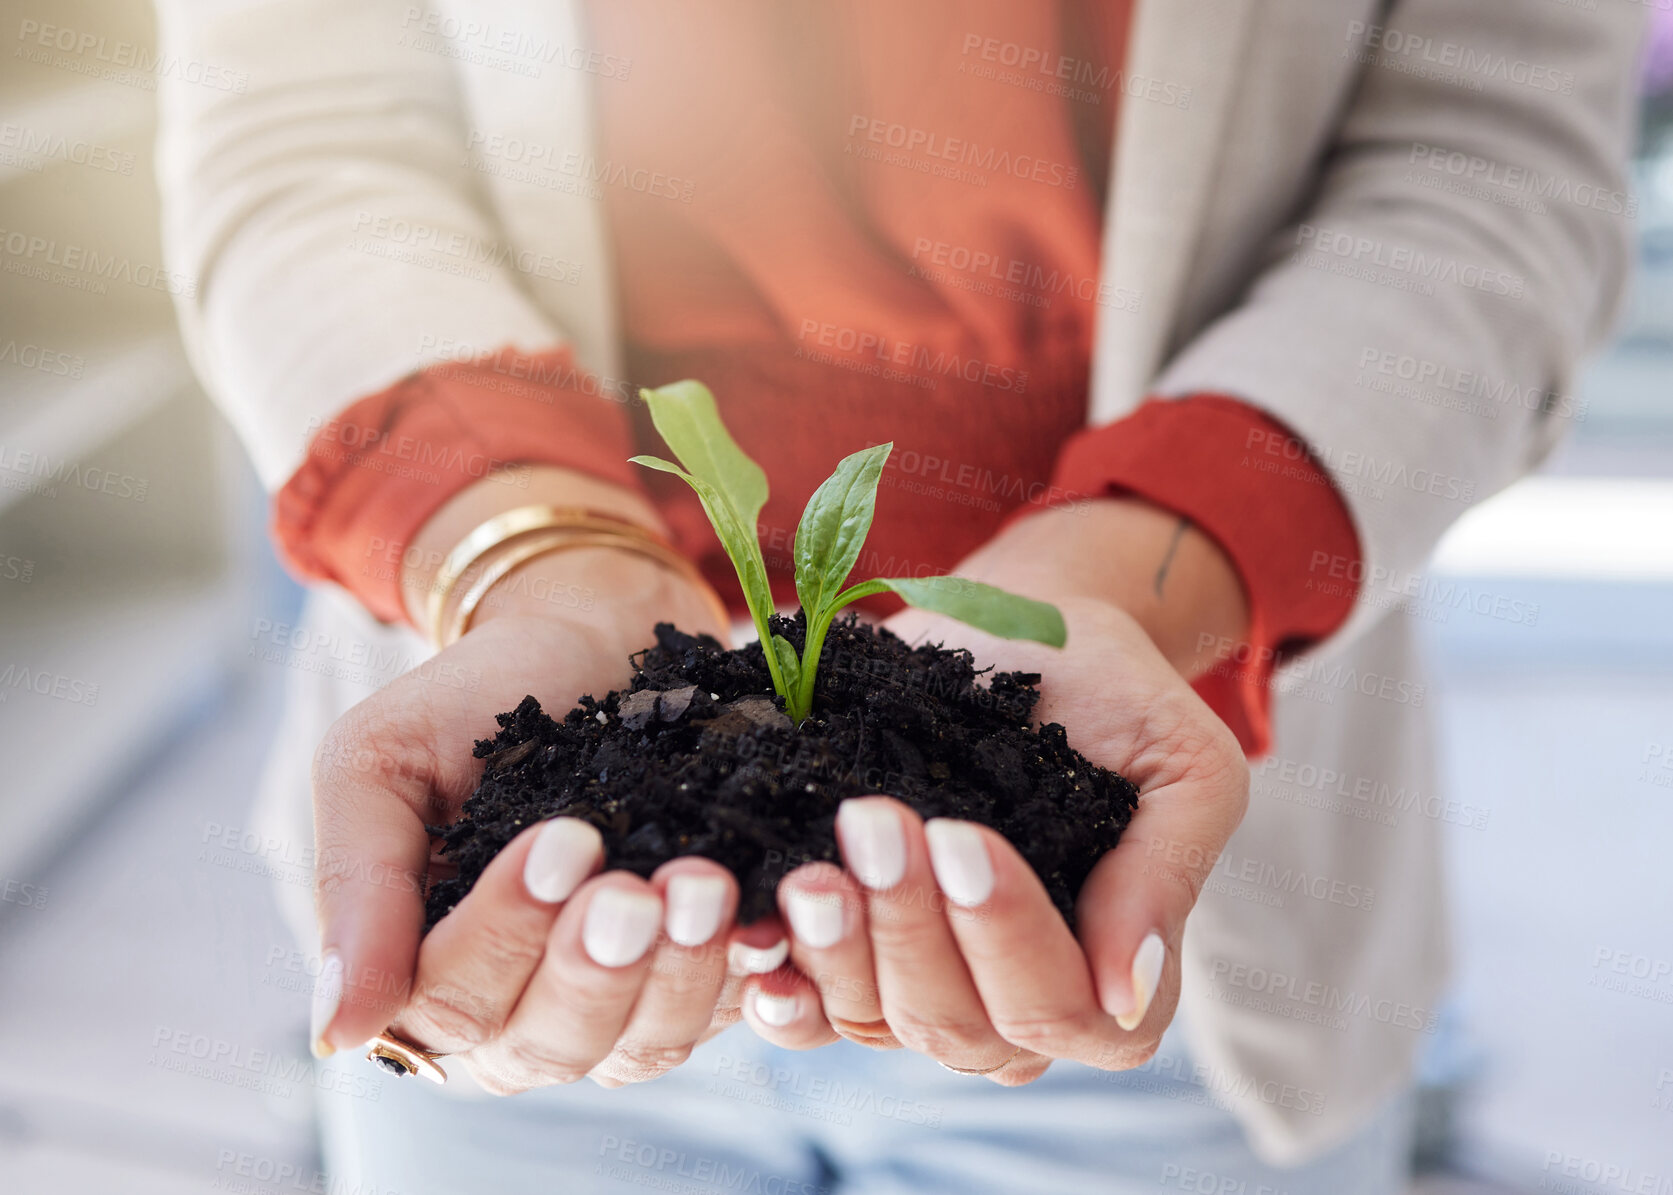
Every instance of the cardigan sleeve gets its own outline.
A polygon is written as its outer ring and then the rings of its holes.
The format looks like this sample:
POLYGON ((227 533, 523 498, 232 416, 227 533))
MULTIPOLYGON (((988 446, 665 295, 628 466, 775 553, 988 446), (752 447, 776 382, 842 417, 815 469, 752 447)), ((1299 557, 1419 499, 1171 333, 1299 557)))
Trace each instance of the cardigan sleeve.
POLYGON ((634 451, 625 393, 617 393, 575 366, 566 349, 532 356, 507 349, 467 363, 443 363, 426 368, 349 405, 311 436, 304 462, 274 496, 273 533, 283 560, 304 579, 334 581, 349 590, 378 618, 392 622, 406 619, 400 587, 400 564, 410 539, 448 498, 473 482, 490 477, 508 486, 526 485, 528 473, 514 466, 540 464, 567 467, 625 487, 639 487, 627 459, 634 451))
MULTIPOLYGON (((457 64, 414 35, 424 7, 406 0, 158 0, 160 51, 182 62, 213 62, 235 86, 202 86, 173 71, 159 79, 158 175, 167 265, 187 282, 174 293, 183 339, 202 384, 236 429, 270 493, 297 471, 314 436, 348 406, 432 364, 472 360, 506 344, 537 355, 568 347, 579 361, 604 374, 619 372, 602 307, 580 301, 605 269, 598 206, 582 196, 566 202, 564 228, 552 230, 547 252, 522 252, 464 157, 469 109, 457 64)), ((548 102, 575 127, 586 110, 585 73, 550 72, 548 102)))
POLYGON ((1054 481, 1059 492, 1095 496, 1136 495, 1187 518, 1220 545, 1238 571, 1248 602, 1251 622, 1245 642, 1215 645, 1216 662, 1193 683, 1197 691, 1232 729, 1249 756, 1264 754, 1271 744, 1270 691, 1274 669, 1295 652, 1326 637, 1347 619, 1355 600, 1360 557, 1358 538, 1341 495, 1305 447, 1282 424, 1248 404, 1218 394, 1169 400, 1151 399, 1122 420, 1077 434, 1060 453, 1054 481))

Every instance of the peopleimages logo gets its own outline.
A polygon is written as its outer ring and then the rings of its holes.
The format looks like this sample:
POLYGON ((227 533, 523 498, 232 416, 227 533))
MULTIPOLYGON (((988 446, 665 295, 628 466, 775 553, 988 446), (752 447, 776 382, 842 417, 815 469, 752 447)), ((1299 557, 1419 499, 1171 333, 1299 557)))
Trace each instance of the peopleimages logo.
POLYGON ((941 267, 983 282, 998 283, 998 287, 965 287, 1008 300, 1029 302, 1037 306, 1047 306, 1052 298, 1063 296, 1135 313, 1139 308, 1139 294, 1129 288, 1114 286, 1090 276, 1045 267, 1037 263, 920 236, 915 238, 912 251, 913 269, 923 276, 938 280, 927 272, 929 267, 941 267))
MULTIPOLYGON (((714 1064, 713 1075, 738 1087, 768 1093, 771 1099, 749 1099, 758 1106, 775 1106, 795 1111, 797 1100, 838 1109, 844 1113, 860 1113, 928 1128, 940 1127, 945 1109, 907 1096, 876 1090, 868 1086, 846 1084, 839 1079, 823 1075, 807 1075, 787 1067, 777 1067, 749 1058, 721 1055, 714 1064)), ((747 1093, 710 1084, 710 1093, 747 1097, 747 1093)))
POLYGON ((1539 1185, 1540 1190, 1586 1192, 1619 1192, 1623 1195, 1673 1195, 1673 1176, 1645 1171, 1631 1165, 1550 1150, 1544 1155, 1543 1172, 1539 1185), (1576 1179, 1579 1183, 1562 1183, 1559 1179, 1576 1179))
POLYGON ((1188 1098, 1192 1095, 1204 1094, 1248 1100, 1253 1099, 1269 1105, 1320 1116, 1328 1103, 1326 1093, 1271 1080, 1258 1081, 1250 1074, 1159 1051, 1149 1061, 1125 1071, 1106 1072, 1108 1080, 1172 1098, 1188 1098), (1202 1091, 1183 1094, 1159 1083, 1134 1082, 1134 1076, 1152 1076, 1197 1088, 1202 1091))
POLYGON ((1291 800, 1297 792, 1340 799, 1339 803, 1326 802, 1327 806, 1341 811, 1358 810, 1375 815, 1362 818, 1390 826, 1398 824, 1398 814, 1413 813, 1441 822, 1476 829, 1486 829, 1491 809, 1444 798, 1415 785, 1397 784, 1362 776, 1353 776, 1309 762, 1269 755, 1252 769, 1252 792, 1277 799, 1291 800))
POLYGON ((1315 1009, 1328 1014, 1342 1014, 1368 1019, 1377 1023, 1420 1032, 1433 1033, 1439 1025, 1439 1013, 1404 1001, 1376 997, 1322 982, 1307 980, 1271 969, 1217 957, 1211 965, 1211 979, 1218 983, 1315 1009))
MULTIPOLYGON (((908 478, 920 478, 956 490, 963 490, 985 497, 998 497, 1020 504, 1037 504, 1043 502, 1055 506, 1081 507, 1090 500, 1087 494, 1064 489, 1047 481, 1000 473, 985 465, 955 460, 897 445, 884 467, 884 484, 891 484, 896 475, 908 478)), ((863 446, 869 448, 877 446, 869 442, 863 446)))
POLYGON ((59 485, 112 497, 143 502, 148 497, 149 480, 89 465, 68 457, 55 459, 43 453, 0 443, 0 488, 25 489, 53 498, 59 485), (27 481, 31 486, 13 484, 15 478, 27 481))
POLYGON ((46 906, 49 891, 47 888, 17 880, 6 880, 0 887, 0 903, 11 904, 26 908, 42 909, 46 906))
POLYGON ((1272 863, 1227 852, 1216 862, 1214 874, 1232 882, 1257 886, 1275 894, 1302 895, 1318 901, 1355 909, 1370 909, 1374 903, 1375 893, 1371 887, 1288 866, 1282 868, 1272 863))
POLYGON ((759 1195, 831 1195, 831 1188, 794 1178, 764 1172, 754 1166, 674 1149, 611 1134, 601 1136, 593 1174, 623 1184, 662 1190, 687 1192, 709 1188, 719 1191, 736 1191, 759 1195))
POLYGON ((9 122, 0 123, 0 160, 22 165, 28 170, 37 168, 29 160, 54 158, 71 164, 127 176, 133 174, 136 159, 134 153, 114 149, 101 143, 70 137, 55 131, 43 131, 9 122))
POLYGON ((156 1026, 152 1038, 151 1065, 167 1071, 205 1079, 275 1097, 289 1098, 301 1090, 311 1089, 375 1101, 381 1098, 383 1084, 380 1076, 316 1066, 312 1060, 210 1036, 200 1032, 168 1026, 156 1026))
POLYGON ((520 169, 526 173, 506 175, 514 181, 535 181, 538 174, 556 174, 571 178, 589 186, 588 194, 595 198, 602 194, 598 185, 615 187, 651 197, 691 203, 695 190, 694 180, 639 166, 633 166, 575 150, 497 133, 472 129, 467 136, 467 160, 493 158, 520 169))
POLYGON ((217 1159, 217 1177, 211 1185, 212 1189, 244 1195, 286 1195, 293 1192, 305 1195, 402 1195, 394 1188, 384 1188, 360 1179, 343 1175, 329 1175, 322 1171, 305 1168, 294 1162, 230 1149, 220 1149, 217 1159))
MULTIPOLYGON (((620 81, 628 80, 633 65, 630 58, 563 41, 545 33, 537 34, 453 15, 414 5, 406 8, 402 22, 403 33, 397 44, 411 44, 420 50, 437 51, 445 45, 453 51, 449 56, 476 62, 465 50, 480 50, 620 81), (415 35, 436 39, 433 44, 413 41, 415 35)), ((481 64, 494 65, 489 59, 481 64)))
POLYGON ((1270 683, 1289 696, 1306 696, 1330 702, 1332 692, 1351 692, 1418 707, 1424 703, 1426 689, 1423 684, 1372 671, 1361 671, 1339 661, 1329 662, 1319 655, 1309 655, 1289 664, 1280 665, 1278 650, 1270 645, 1256 645, 1243 641, 1202 631, 1197 638, 1197 652, 1211 651, 1217 662, 1208 671, 1212 675, 1234 678, 1246 676, 1259 679, 1264 668, 1275 667, 1270 683))
POLYGON ((488 370, 514 383, 527 382, 528 386, 500 387, 549 405, 579 395, 606 400, 626 405, 636 401, 640 387, 631 381, 593 372, 579 365, 566 353, 531 353, 512 346, 483 346, 425 333, 417 339, 417 351, 422 357, 488 370))
POLYGON ((1159 1186, 1168 1187, 1172 1186, 1197 1195, 1289 1195, 1288 1190, 1262 1182, 1251 1186, 1247 1178, 1205 1170, 1170 1162, 1163 1165, 1159 1186))
POLYGON ((365 249, 367 238, 418 253, 429 252, 456 259, 461 263, 515 271, 520 274, 575 285, 581 280, 578 264, 528 249, 521 249, 460 231, 360 209, 355 216, 350 247, 365 249))
POLYGON ((1477 487, 1474 481, 1420 467, 1413 468, 1403 462, 1378 457, 1356 450, 1343 450, 1328 444, 1304 445, 1286 433, 1252 429, 1246 435, 1246 450, 1251 454, 1243 459, 1243 464, 1259 466, 1261 456, 1276 458, 1280 462, 1295 463, 1314 458, 1333 474, 1338 485, 1348 489, 1353 482, 1362 482, 1379 488, 1402 489, 1450 500, 1471 502, 1477 487))
POLYGON ((480 669, 468 668, 436 656, 418 656, 399 644, 375 643, 363 638, 328 633, 263 617, 253 621, 247 657, 364 684, 383 685, 395 676, 410 675, 422 681, 475 693, 483 676, 480 669))
POLYGON ((14 339, 0 346, 0 363, 13 365, 23 369, 38 371, 53 376, 81 378, 85 371, 85 360, 79 355, 47 349, 39 345, 27 343, 21 344, 14 339))
POLYGON ((87 706, 96 706, 99 696, 99 685, 51 671, 8 661, 0 671, 0 702, 4 702, 13 692, 27 692, 35 695, 87 706))
MULTIPOLYGON (((847 357, 872 360, 885 368, 884 378, 934 386, 935 377, 953 378, 1020 394, 1026 391, 1029 372, 945 350, 935 350, 878 333, 811 319, 803 319, 799 330, 797 356, 820 361, 820 350, 832 350, 847 357)), ((823 354, 833 364, 841 364, 840 360, 828 351, 823 354)))
POLYGON ((859 113, 851 115, 848 127, 849 136, 871 144, 989 174, 1005 174, 1021 180, 1072 189, 1078 181, 1078 169, 1024 153, 1017 153, 997 147, 859 113))
POLYGON ((1506 54, 1480 50, 1462 43, 1413 34, 1382 25, 1353 20, 1348 23, 1347 41, 1356 41, 1384 62, 1404 64, 1408 61, 1459 72, 1476 80, 1504 81, 1562 94, 1573 94, 1575 74, 1550 64, 1512 58, 1506 54))
POLYGON ((1104 94, 1118 89, 1123 96, 1183 109, 1190 107, 1192 88, 1059 53, 1052 49, 989 37, 974 32, 964 35, 958 72, 1095 105, 1101 102, 1104 94))
POLYGON ((1435 390, 1481 400, 1480 410, 1495 418, 1500 406, 1578 421, 1585 419, 1588 408, 1587 400, 1534 384, 1495 377, 1406 353, 1367 346, 1361 350, 1357 363, 1359 371, 1435 390))
POLYGON ((126 255, 102 253, 99 249, 15 230, 0 229, 0 254, 6 258, 5 271, 57 282, 66 277, 79 277, 80 281, 101 284, 116 282, 162 291, 171 295, 190 298, 196 295, 196 280, 148 262, 136 263, 126 255), (66 275, 53 276, 52 269, 70 272, 66 275))
POLYGON ((1316 549, 1312 554, 1304 589, 1371 600, 1379 594, 1410 601, 1420 610, 1424 607, 1443 615, 1459 610, 1515 625, 1536 626, 1540 618, 1540 605, 1502 593, 1476 588, 1456 578, 1441 579, 1422 572, 1399 572, 1383 565, 1316 549))
POLYGON ((1534 199, 1573 204, 1611 214, 1637 216, 1637 199, 1626 191, 1605 189, 1594 183, 1546 175, 1527 167, 1509 165, 1451 148, 1413 141, 1408 160, 1409 164, 1453 178, 1527 196, 1534 199))
POLYGON ((20 24, 14 57, 115 82, 138 85, 154 91, 157 79, 172 79, 227 92, 244 93, 248 84, 247 73, 159 52, 135 42, 110 39, 102 35, 25 18, 20 24), (74 58, 54 58, 51 50, 74 58))
POLYGON ((525 490, 529 486, 530 467, 524 463, 498 458, 474 450, 468 451, 451 442, 441 443, 405 435, 393 435, 388 429, 338 420, 323 423, 314 415, 305 422, 305 437, 311 452, 326 459, 346 461, 358 469, 411 476, 434 483, 443 472, 491 480, 525 490))
POLYGON ((1411 246, 1387 244, 1347 230, 1324 228, 1303 222, 1296 233, 1298 252, 1309 250, 1359 266, 1372 267, 1406 275, 1429 284, 1445 283, 1515 300, 1521 300, 1526 292, 1526 281, 1523 277, 1483 265, 1432 254, 1411 246))

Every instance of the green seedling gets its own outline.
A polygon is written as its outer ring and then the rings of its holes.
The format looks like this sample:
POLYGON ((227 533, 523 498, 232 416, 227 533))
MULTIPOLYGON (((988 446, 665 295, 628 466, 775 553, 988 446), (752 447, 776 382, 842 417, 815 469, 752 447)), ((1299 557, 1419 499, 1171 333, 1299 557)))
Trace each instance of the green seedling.
POLYGON ((720 417, 712 393, 700 382, 686 380, 642 392, 656 428, 680 463, 643 455, 631 458, 632 462, 680 477, 694 489, 737 573, 777 693, 783 698, 786 712, 798 725, 811 711, 815 678, 825 637, 836 614, 857 599, 891 591, 912 606, 943 614, 998 637, 1030 640, 1061 648, 1066 641, 1066 628, 1058 608, 986 584, 953 576, 878 578, 843 587, 857 561, 874 517, 876 492, 892 443, 881 444, 847 456, 809 499, 795 535, 793 555, 796 590, 806 618, 805 645, 799 659, 789 641, 771 630, 768 619, 774 607, 758 536, 758 516, 769 495, 766 473, 735 443, 720 417))

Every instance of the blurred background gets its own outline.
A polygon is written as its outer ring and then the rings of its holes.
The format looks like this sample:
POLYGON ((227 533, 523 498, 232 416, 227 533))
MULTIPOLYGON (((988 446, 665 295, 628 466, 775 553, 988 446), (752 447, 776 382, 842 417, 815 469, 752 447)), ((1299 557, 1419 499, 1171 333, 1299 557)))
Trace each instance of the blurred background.
MULTIPOLYGON (((267 549, 264 500, 229 433, 191 378, 175 333, 170 293, 195 284, 163 268, 152 167, 155 77, 111 64, 121 42, 142 62, 153 35, 148 5, 111 0, 0 1, 5 68, 0 80, 0 757, 12 762, 0 795, 0 1191, 61 1192, 327 1189, 314 1155, 309 1112, 317 1090, 340 1079, 310 1061, 305 1038, 308 979, 275 913, 274 882, 306 884, 307 857, 244 829, 288 675, 363 664, 286 637, 299 597, 267 549), (47 20, 105 39, 84 53, 23 54, 25 22, 47 20)), ((1446 539, 1425 582, 1389 592, 1397 616, 1418 620, 1431 655, 1431 704, 1443 730, 1445 795, 1486 813, 1447 827, 1455 909, 1456 991, 1427 1059, 1421 1190, 1673 1193, 1673 504, 1673 23, 1659 11, 1637 158, 1638 279, 1615 340, 1567 394, 1573 435, 1542 473, 1471 512, 1446 539)))

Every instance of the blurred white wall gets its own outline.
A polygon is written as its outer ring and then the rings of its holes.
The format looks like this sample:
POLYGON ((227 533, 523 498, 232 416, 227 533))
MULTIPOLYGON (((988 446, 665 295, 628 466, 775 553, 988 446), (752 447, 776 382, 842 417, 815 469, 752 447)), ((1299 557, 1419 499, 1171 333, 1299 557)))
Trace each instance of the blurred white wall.
POLYGON ((210 693, 235 652, 250 600, 253 496, 244 464, 189 375, 176 336, 170 295, 196 281, 171 275, 162 264, 152 158, 155 78, 125 64, 152 39, 150 6, 125 0, 5 0, 0 6, 4 69, 0 74, 0 756, 24 764, 27 782, 0 788, 0 878, 17 876, 58 846, 112 785, 210 693))

